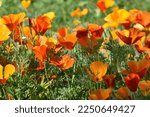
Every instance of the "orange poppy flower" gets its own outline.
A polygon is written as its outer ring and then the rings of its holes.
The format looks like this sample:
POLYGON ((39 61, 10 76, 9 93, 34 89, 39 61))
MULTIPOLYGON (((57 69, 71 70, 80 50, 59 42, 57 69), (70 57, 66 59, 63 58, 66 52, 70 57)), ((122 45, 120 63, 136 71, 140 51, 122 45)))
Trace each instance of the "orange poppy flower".
POLYGON ((137 90, 140 79, 139 75, 137 74, 132 73, 130 74, 126 77, 124 78, 126 86, 131 90, 129 91, 135 92, 137 90))
POLYGON ((4 16, 2 17, 6 26, 12 31, 14 31, 17 27, 17 26, 23 22, 25 17, 25 13, 23 11, 22 13, 16 14, 10 14, 6 16, 4 16))
POLYGON ((117 28, 119 25, 120 24, 126 23, 126 21, 130 14, 129 13, 129 12, 124 9, 113 8, 113 12, 107 15, 104 19, 106 22, 103 26, 105 28, 110 28, 108 27, 117 28))
POLYGON ((98 8, 103 12, 105 12, 108 8, 113 6, 114 4, 114 0, 99 0, 96 5, 97 5, 98 8))
POLYGON ((142 45, 141 40, 139 43, 139 41, 134 45, 136 49, 139 53, 142 53, 148 50, 148 46, 147 48, 146 46, 142 45))
POLYGON ((68 55, 65 55, 59 58, 52 58, 49 63, 52 65, 56 66, 62 69, 63 70, 64 70, 68 69, 72 67, 75 61, 76 60, 72 58, 68 55))
POLYGON ((140 31, 140 30, 135 28, 131 28, 130 30, 129 28, 129 35, 127 36, 122 33, 123 32, 117 31, 116 33, 119 38, 125 43, 129 45, 133 44, 137 42, 139 40, 144 36, 145 36, 145 32, 140 31))
POLYGON ((77 26, 76 29, 76 35, 78 39, 80 44, 85 47, 87 48, 88 47, 93 48, 93 45, 94 47, 97 43, 97 42, 101 37, 104 30, 102 27, 96 24, 88 24, 88 26, 86 30, 83 26, 77 26), (90 34, 90 38, 89 36, 90 34))
POLYGON ((32 0, 21 0, 21 2, 22 6, 26 9, 28 9, 29 5, 30 7, 31 1, 32 0))
POLYGON ((105 82, 107 86, 107 87, 112 88, 114 88, 115 85, 116 75, 112 74, 110 75, 105 75, 103 78, 103 79, 105 82))
POLYGON ((16 42, 19 42, 20 45, 23 41, 22 37, 21 36, 22 30, 20 28, 16 27, 13 32, 14 33, 10 35, 11 39, 12 39, 16 42))
POLYGON ((77 10, 72 11, 70 15, 73 16, 78 16, 79 17, 87 15, 88 11, 88 9, 86 8, 81 11, 81 9, 79 8, 75 9, 77 10))
POLYGON ((150 60, 149 60, 145 58, 144 59, 137 61, 130 61, 128 62, 128 66, 130 69, 130 71, 124 71, 125 74, 134 73, 139 75, 141 79, 142 78, 144 77, 144 76, 147 72, 150 65, 150 60))
POLYGON ((135 9, 133 9, 129 11, 129 17, 127 18, 126 19, 124 23, 123 22, 123 26, 126 28, 124 29, 131 29, 129 28, 133 26, 130 26, 134 23, 136 16, 137 12, 139 12, 139 10, 135 9))
POLYGON ((32 28, 36 31, 36 33, 44 34, 45 32, 51 28, 51 26, 52 20, 47 16, 46 16, 42 15, 44 16, 39 16, 35 19, 31 19, 32 28))
POLYGON ((72 50, 74 47, 77 41, 77 38, 75 34, 68 34, 68 29, 66 28, 60 28, 58 31, 58 39, 59 43, 65 47, 67 49, 72 50))
POLYGON ((26 26, 24 27, 23 28, 23 32, 24 36, 28 37, 26 38, 33 37, 34 37, 36 33, 35 32, 33 28, 26 26))
POLYGON ((138 86, 141 91, 143 95, 144 96, 148 96, 146 95, 150 94, 150 80, 142 80, 144 81, 140 81, 138 85, 138 86))
POLYGON ((129 91, 127 87, 120 87, 117 91, 118 97, 117 95, 117 99, 123 100, 126 99, 126 100, 131 99, 131 97, 129 91))
POLYGON ((76 29, 76 35, 80 44, 85 47, 88 47, 89 38, 88 37, 88 30, 86 29, 82 26, 77 26, 76 29))
POLYGON ((145 27, 150 27, 150 13, 146 12, 148 11, 143 11, 137 10, 139 11, 135 12, 134 16, 135 15, 133 22, 135 23, 138 23, 145 27))
POLYGON ((0 67, 0 84, 5 84, 6 82, 15 71, 15 66, 11 64, 7 64, 4 68, 1 64, 0 67))
POLYGON ((92 79, 93 81, 98 82, 103 80, 103 76, 105 76, 105 73, 106 75, 108 65, 103 63, 99 61, 97 61, 93 62, 90 66, 90 70, 92 71, 89 71, 86 67, 85 69, 86 71, 92 79))
POLYGON ((150 38, 149 35, 146 39, 145 41, 145 37, 144 37, 135 44, 135 47, 139 53, 145 52, 149 52, 150 48, 150 38))
POLYGON ((104 31, 104 29, 102 28, 103 27, 96 24, 88 24, 88 30, 92 36, 96 39, 102 38, 101 37, 103 33, 104 31))
POLYGON ((6 40, 9 38, 9 34, 11 33, 9 29, 4 25, 0 25, 0 45, 6 40))
MULTIPOLYGON (((148 36, 146 40, 144 40, 144 45, 142 41, 138 41, 135 45, 135 47, 139 53, 147 52, 145 53, 147 53, 146 58, 149 59, 149 57, 148 57, 150 54, 150 38, 148 36)), ((145 39, 145 38, 144 37, 144 39, 145 39)))
POLYGON ((52 38, 47 38, 46 44, 48 49, 54 49, 55 51, 57 44, 56 46, 57 42, 56 39, 52 38))
MULTIPOLYGON (((21 44, 26 44, 26 40, 30 37, 29 36, 31 37, 30 29, 26 27, 25 28, 23 27, 22 29, 18 27, 17 26, 15 30, 14 28, 13 34, 10 35, 11 39, 12 39, 16 42, 20 42, 18 43, 20 44, 23 45, 21 44), (23 36, 23 34, 24 34, 24 35, 23 36)), ((33 35, 32 33, 33 37, 35 34, 35 30, 34 32, 31 28, 33 35)))
POLYGON ((46 57, 46 53, 47 47, 44 45, 40 45, 42 46, 36 46, 32 48, 33 51, 38 60, 42 62, 45 61, 47 56, 46 57))
POLYGON ((106 89, 101 89, 94 91, 90 92, 88 99, 91 100, 106 100, 110 99, 112 91, 112 89, 110 88, 106 89))
POLYGON ((36 46, 32 47, 32 50, 35 55, 37 58, 39 62, 37 69, 37 70, 41 70, 44 69, 44 63, 47 57, 47 47, 44 45, 40 45, 42 46, 36 46))
POLYGON ((76 36, 79 38, 83 38, 88 36, 88 30, 86 29, 81 25, 80 25, 76 27, 76 34, 77 32, 76 36))

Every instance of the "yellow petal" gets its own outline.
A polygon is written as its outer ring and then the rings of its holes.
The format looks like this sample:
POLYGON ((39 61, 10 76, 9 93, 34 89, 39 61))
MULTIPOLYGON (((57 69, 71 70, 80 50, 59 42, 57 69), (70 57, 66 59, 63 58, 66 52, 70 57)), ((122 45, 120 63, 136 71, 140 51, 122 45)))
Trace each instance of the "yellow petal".
POLYGON ((11 33, 9 29, 4 25, 0 25, 0 41, 4 41, 8 39, 9 37, 10 32, 11 33))
POLYGON ((114 0, 105 0, 106 9, 107 8, 108 8, 114 5, 115 1, 114 3, 114 0))
POLYGON ((5 24, 4 20, 2 19, 4 18, 0 18, 0 25, 5 24))
POLYGON ((53 12, 49 12, 43 15, 49 17, 52 21, 56 16, 54 12, 53 12))
POLYGON ((57 44, 57 40, 53 38, 48 38, 47 41, 48 43, 51 42, 55 44, 56 45, 57 44))
POLYGON ((87 14, 88 13, 88 9, 86 8, 84 9, 83 10, 81 13, 83 16, 87 14))
POLYGON ((124 9, 120 9, 119 12, 119 17, 120 15, 119 19, 119 23, 125 23, 127 21, 125 21, 130 15, 130 13, 124 9))
POLYGON ((0 79, 3 79, 3 67, 4 66, 0 65, 0 79))
POLYGON ((105 28, 112 27, 116 28, 116 26, 117 28, 119 24, 125 23, 127 18, 129 17, 130 13, 124 9, 113 8, 113 12, 107 15, 104 19, 107 23, 105 24, 104 25, 105 28))
POLYGON ((30 7, 31 1, 32 0, 22 0, 21 2, 22 6, 26 9, 28 9, 29 5, 30 7))
POLYGON ((82 24, 80 23, 82 22, 76 19, 74 21, 73 19, 73 24, 76 25, 82 24))
POLYGON ((7 64, 4 69, 4 77, 6 80, 15 72, 15 68, 14 65, 10 64, 7 64))

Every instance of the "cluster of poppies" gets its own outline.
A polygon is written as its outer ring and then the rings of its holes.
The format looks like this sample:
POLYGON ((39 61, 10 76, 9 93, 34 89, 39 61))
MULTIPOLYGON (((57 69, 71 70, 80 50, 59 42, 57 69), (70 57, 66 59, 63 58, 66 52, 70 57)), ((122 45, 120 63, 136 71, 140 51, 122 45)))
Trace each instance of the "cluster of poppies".
MULTIPOLYGON (((38 64, 35 69, 38 71, 46 69, 45 68, 47 60, 50 66, 55 66, 62 70, 66 70, 72 68, 73 66, 78 60, 71 56, 71 54, 62 54, 65 50, 70 51, 74 49, 77 44, 84 48, 88 50, 89 54, 93 53, 90 51, 96 51, 95 48, 99 43, 102 39, 102 44, 99 44, 98 51, 106 54, 105 59, 110 59, 111 54, 105 46, 109 44, 111 40, 115 41, 121 46, 127 45, 133 48, 137 56, 142 55, 141 59, 128 59, 128 60, 124 68, 120 67, 119 75, 122 79, 122 85, 116 88, 117 84, 118 75, 116 70, 116 73, 108 73, 111 66, 109 62, 103 62, 100 60, 92 62, 89 66, 89 68, 83 68, 91 80, 96 83, 105 83, 105 87, 101 87, 101 88, 94 91, 90 91, 88 99, 110 99, 115 95, 117 99, 132 99, 132 94, 138 91, 142 92, 143 96, 149 95, 150 91, 150 80, 144 76, 149 75, 148 71, 150 66, 150 38, 149 34, 150 28, 150 13, 146 11, 142 11, 136 9, 128 11, 124 9, 112 8, 112 10, 104 19, 105 22, 104 25, 93 24, 89 23, 86 27, 79 23, 75 28, 71 30, 65 27, 60 27, 57 31, 56 38, 46 36, 47 32, 51 29, 51 26, 55 17, 55 12, 50 12, 46 13, 35 18, 28 18, 24 12, 16 14, 11 14, 3 16, 0 20, 0 46, 3 46, 4 43, 8 41, 10 42, 17 43, 20 47, 23 46, 32 51, 35 56, 36 60, 38 64), (110 32, 107 34, 103 37, 105 32, 110 32)), ((5 62, 0 62, 0 85, 5 85, 12 74, 18 71, 18 66, 14 62, 7 64, 2 64, 5 62)), ((96 5, 102 13, 107 11, 111 7, 115 4, 115 0, 99 0, 96 5)), ((71 17, 82 17, 88 13, 88 9, 82 9, 78 8, 71 12, 71 17)), ((20 2, 26 10, 31 5, 31 0, 25 1, 20 2)), ((8 54, 15 47, 12 43, 6 46, 8 54)), ((4 56, 0 56, 0 59, 4 60, 4 56)))

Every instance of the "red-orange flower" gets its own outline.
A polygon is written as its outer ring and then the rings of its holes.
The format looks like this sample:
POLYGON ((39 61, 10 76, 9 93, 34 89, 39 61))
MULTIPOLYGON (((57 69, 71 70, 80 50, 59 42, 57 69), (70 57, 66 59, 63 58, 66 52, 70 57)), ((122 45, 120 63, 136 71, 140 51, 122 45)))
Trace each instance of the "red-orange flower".
POLYGON ((150 27, 150 13, 146 12, 148 11, 143 11, 137 10, 134 15, 133 23, 134 21, 134 23, 138 23, 144 26, 145 27, 150 27))
POLYGON ((144 36, 145 36, 145 32, 140 31, 140 30, 135 28, 131 28, 130 30, 129 28, 129 34, 127 37, 124 33, 123 35, 123 32, 117 31, 116 33, 119 38, 125 43, 129 45, 133 44, 137 42, 139 40, 144 36))
POLYGON ((96 5, 97 5, 98 8, 103 12, 104 12, 110 7, 114 5, 114 0, 99 0, 96 5))
POLYGON ((112 91, 112 89, 110 88, 106 89, 100 89, 95 91, 91 91, 89 95, 89 100, 106 100, 110 99, 112 91))
POLYGON ((136 49, 139 53, 142 53, 148 50, 148 46, 147 48, 146 45, 143 45, 142 42, 138 42, 134 45, 136 49))
POLYGON ((23 22, 25 17, 25 13, 23 11, 22 13, 16 14, 10 14, 6 16, 4 16, 2 17, 6 26, 12 31, 14 31, 17 27, 17 26, 23 22))
POLYGON ((131 73, 133 74, 130 74, 126 77, 124 78, 126 86, 131 90, 129 91, 135 92, 137 90, 139 81, 140 81, 140 78, 138 74, 137 74, 131 73))
POLYGON ((101 37, 104 30, 105 29, 101 28, 103 27, 96 24, 88 24, 88 30, 92 36, 96 39, 99 39, 101 37))
POLYGON ((70 55, 65 55, 59 58, 52 58, 49 63, 52 65, 56 66, 64 70, 68 69, 72 67, 75 61, 75 59, 70 57, 70 55))
POLYGON ((105 75, 103 78, 103 79, 108 87, 113 88, 114 88, 115 85, 116 75, 112 74, 110 75, 105 75))
POLYGON ((60 28, 58 31, 58 39, 59 43, 65 47, 67 49, 72 50, 74 47, 77 41, 77 38, 75 34, 68 34, 68 29, 66 28, 60 28))
POLYGON ((129 91, 127 87, 120 87, 117 91, 118 97, 117 95, 117 99, 123 100, 127 99, 125 100, 131 99, 131 97, 129 91))
POLYGON ((34 53, 40 62, 41 61, 45 61, 46 57, 46 46, 44 45, 40 45, 42 46, 36 46, 32 48, 32 49, 34 53))
POLYGON ((39 16, 35 19, 31 19, 32 27, 36 32, 37 33, 43 34, 48 30, 52 27, 51 26, 52 20, 47 16, 39 16))
POLYGON ((39 64, 37 68, 37 70, 38 70, 44 69, 44 63, 47 57, 46 51, 47 53, 47 47, 44 45, 40 45, 42 46, 36 46, 32 48, 33 53, 34 53, 37 58, 39 62, 39 64))
POLYGON ((76 28, 76 32, 77 34, 76 35, 81 45, 87 48, 88 47, 92 48, 92 47, 96 45, 98 40, 100 39, 104 30, 102 27, 96 24, 88 24, 88 26, 86 30, 83 26, 77 26, 76 28))
POLYGON ((26 26, 24 27, 23 28, 23 32, 24 36, 29 37, 34 37, 35 35, 35 30, 34 32, 33 28, 26 26))
POLYGON ((76 29, 77 34, 76 35, 80 44, 85 47, 88 47, 89 38, 88 37, 88 30, 86 29, 82 26, 77 26, 76 29))
POLYGON ((141 77, 139 78, 143 78, 145 74, 146 74, 148 69, 150 65, 150 60, 149 60, 145 58, 144 59, 137 61, 133 61, 133 60, 128 62, 128 66, 130 69, 130 71, 125 71, 127 70, 123 71, 124 74, 128 74, 133 73, 137 74, 141 77))

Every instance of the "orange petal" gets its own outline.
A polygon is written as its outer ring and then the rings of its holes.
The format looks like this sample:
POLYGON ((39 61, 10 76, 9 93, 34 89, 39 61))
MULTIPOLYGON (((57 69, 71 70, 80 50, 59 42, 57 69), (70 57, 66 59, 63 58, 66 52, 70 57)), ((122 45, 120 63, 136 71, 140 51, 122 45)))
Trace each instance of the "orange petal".
POLYGON ((66 28, 60 28, 58 29, 58 33, 61 37, 65 37, 68 32, 68 29, 66 28))
POLYGON ((150 60, 147 60, 146 58, 144 59, 143 59, 139 61, 130 61, 129 60, 128 65, 132 73, 136 73, 142 78, 143 78, 147 71, 150 65, 150 60))
POLYGON ((3 17, 4 22, 7 27, 12 31, 16 29, 18 25, 24 21, 25 13, 23 12, 16 14, 11 14, 4 16, 3 17))
POLYGON ((140 81, 138 85, 138 86, 141 91, 143 95, 143 96, 147 96, 150 92, 150 85, 147 81, 143 80, 144 81, 140 81))
POLYGON ((129 91, 127 87, 120 87, 117 91, 118 97, 116 98, 123 100, 123 99, 127 99, 128 100, 130 96, 129 95, 129 91))
POLYGON ((54 65, 64 70, 68 69, 72 67, 75 61, 75 60, 68 55, 65 55, 59 58, 52 58, 49 63, 52 65, 54 65))
POLYGON ((112 91, 112 89, 110 88, 106 89, 101 89, 94 91, 90 92, 89 99, 92 100, 106 100, 110 98, 112 91))
POLYGON ((90 66, 90 69, 94 75, 95 77, 93 78, 97 78, 92 80, 96 81, 102 81, 102 77, 106 74, 108 65, 103 63, 99 61, 97 61, 93 62, 90 66))
POLYGON ((130 74, 126 77, 124 78, 126 86, 131 90, 129 91, 135 92, 137 90, 139 81, 140 81, 140 77, 136 74, 130 73, 132 74, 130 74))
POLYGON ((46 54, 47 47, 44 45, 40 46, 36 46, 32 48, 33 51, 35 55, 38 59, 38 60, 42 62, 45 61, 47 55, 46 54))
POLYGON ((107 8, 106 9, 105 0, 99 0, 96 5, 97 5, 98 8, 103 12, 105 12, 107 8))

